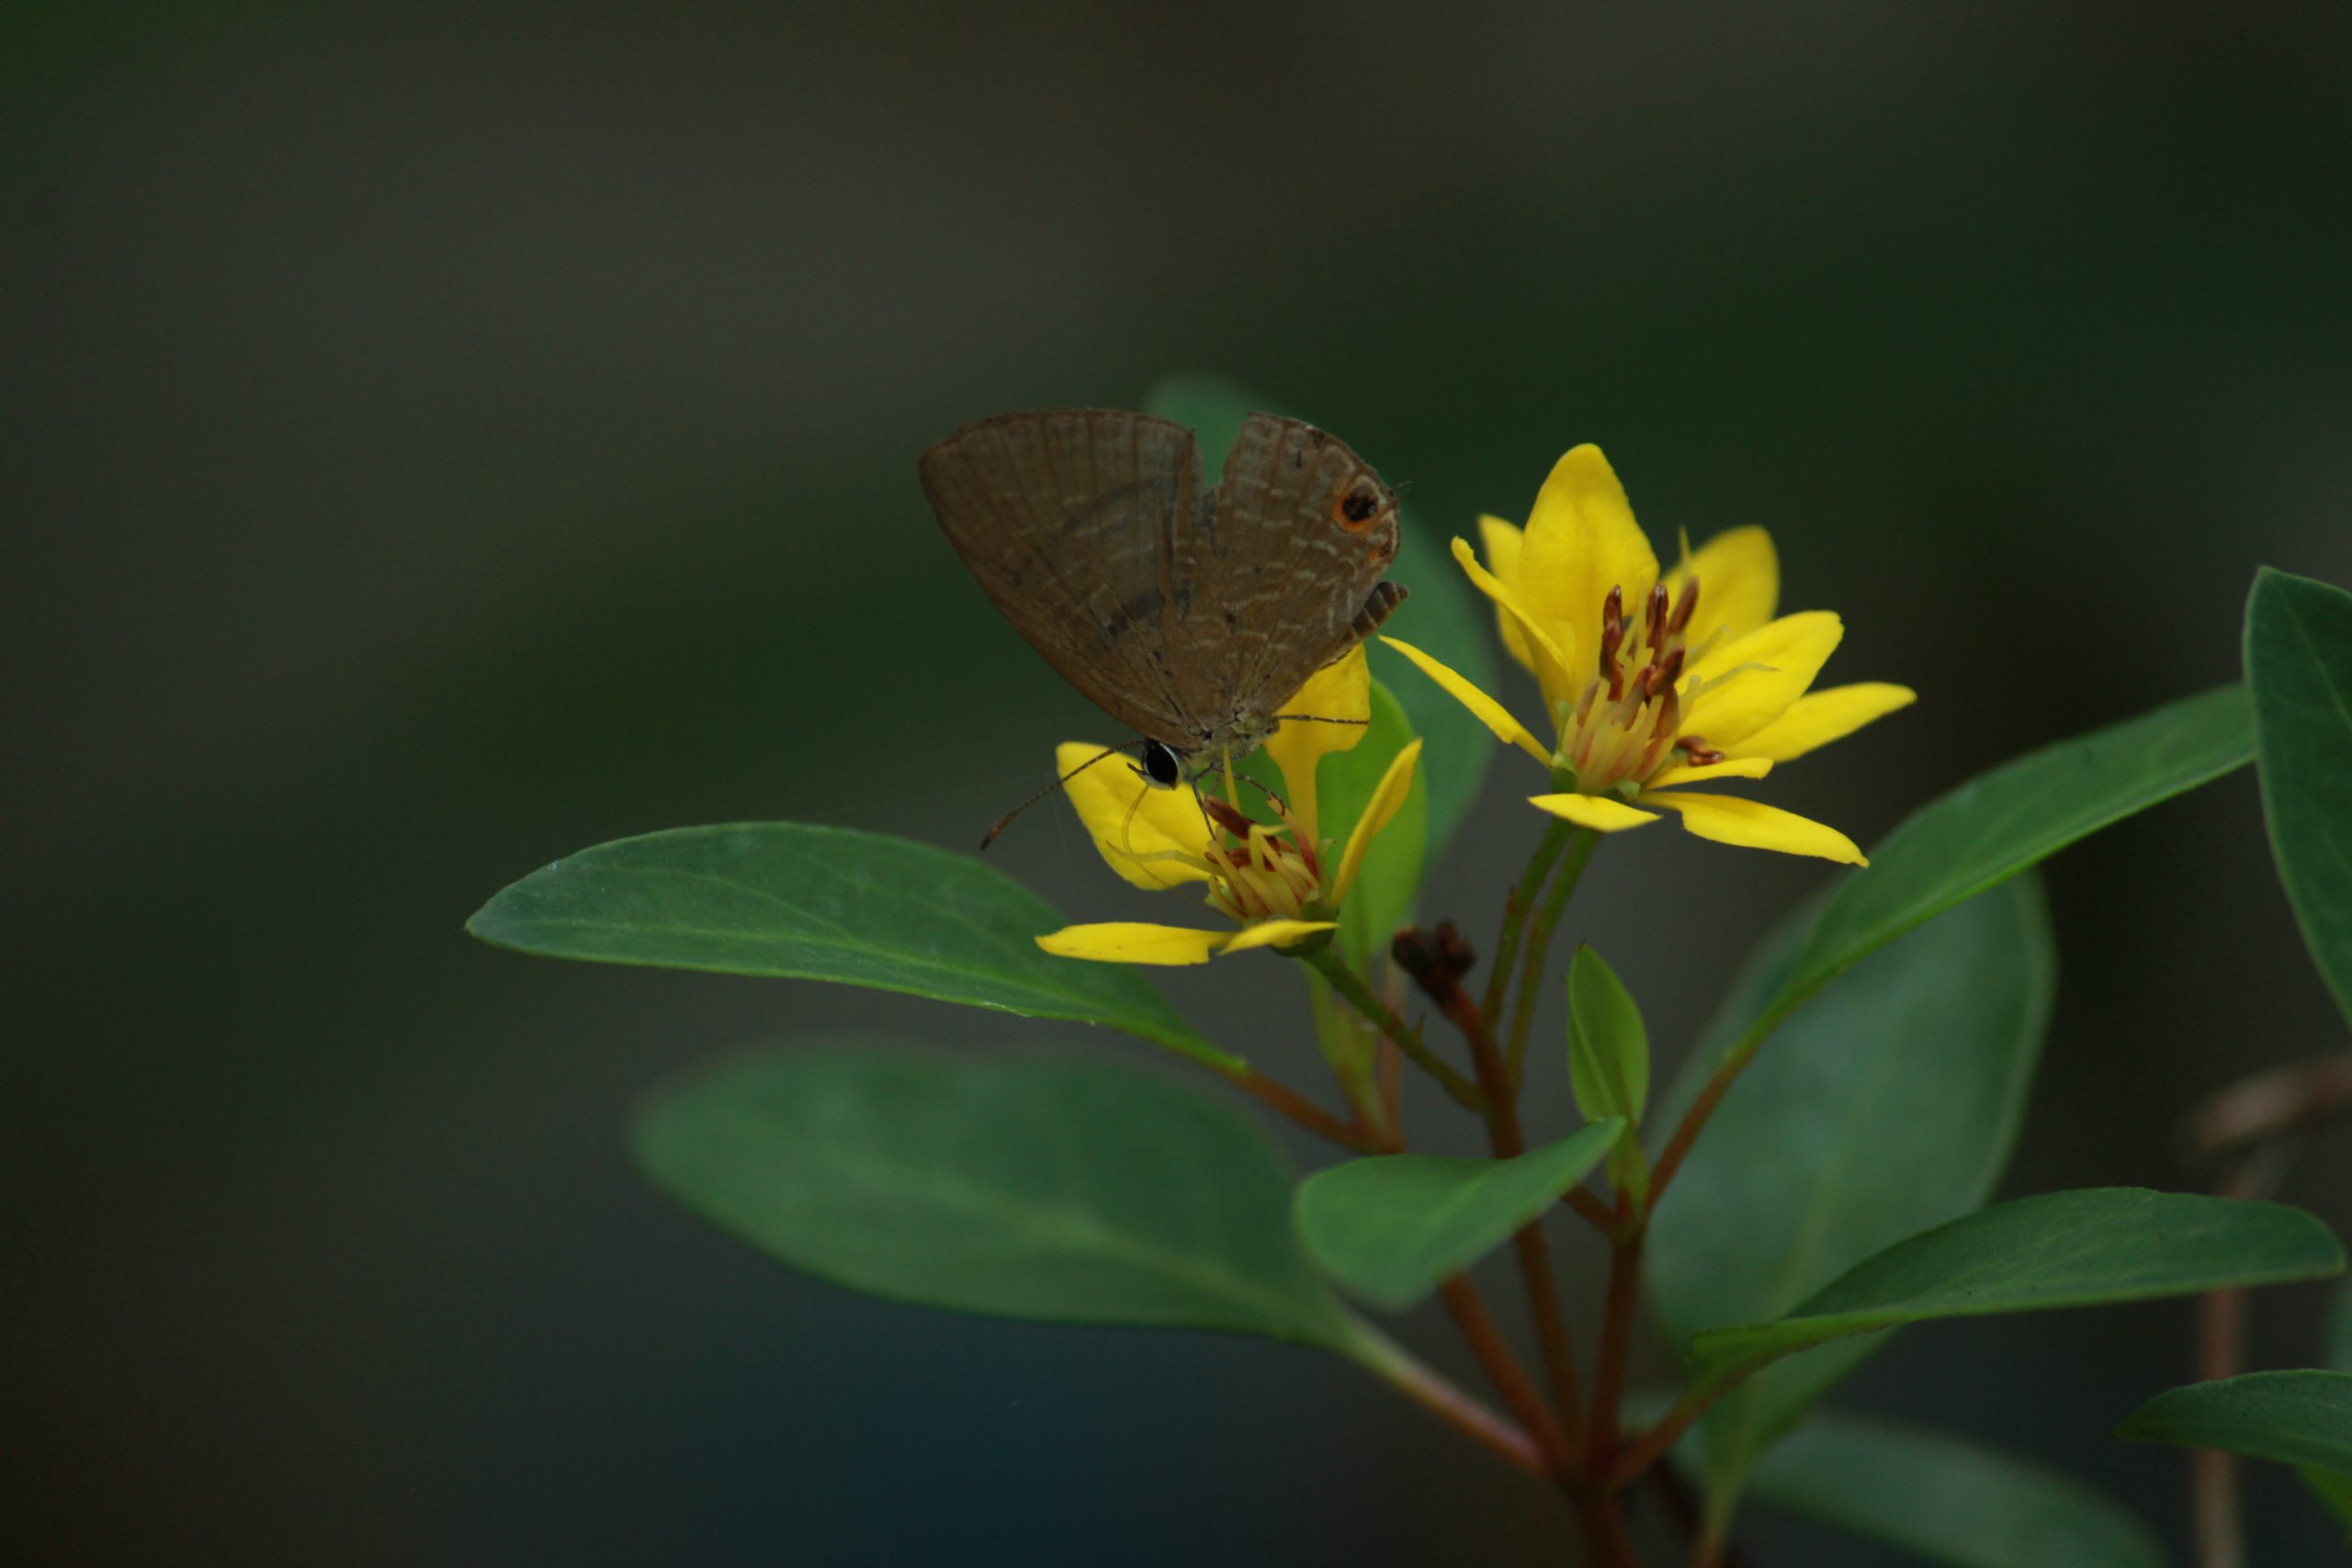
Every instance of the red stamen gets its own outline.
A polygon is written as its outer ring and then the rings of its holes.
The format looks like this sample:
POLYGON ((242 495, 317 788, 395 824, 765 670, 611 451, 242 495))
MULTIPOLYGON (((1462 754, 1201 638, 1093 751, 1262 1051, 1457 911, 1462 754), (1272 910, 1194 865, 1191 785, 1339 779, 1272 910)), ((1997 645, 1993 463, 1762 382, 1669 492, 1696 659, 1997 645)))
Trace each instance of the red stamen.
POLYGON ((1204 809, 1215 823, 1228 834, 1246 842, 1253 827, 1257 826, 1237 808, 1223 800, 1204 796, 1202 802, 1204 809))
MULTIPOLYGON (((1604 601, 1602 637, 1598 667, 1602 673, 1610 673, 1615 664, 1625 629, 1622 586, 1612 586, 1604 601)), ((1612 679, 1612 696, 1617 694, 1612 679)))
POLYGON ((1653 584, 1645 605, 1645 626, 1647 648, 1654 651, 1662 646, 1668 608, 1668 592, 1663 582, 1653 584))
POLYGON ((1684 633, 1691 619, 1700 594, 1700 580, 1694 575, 1688 580, 1683 594, 1674 609, 1668 626, 1668 635, 1679 637, 1684 633))

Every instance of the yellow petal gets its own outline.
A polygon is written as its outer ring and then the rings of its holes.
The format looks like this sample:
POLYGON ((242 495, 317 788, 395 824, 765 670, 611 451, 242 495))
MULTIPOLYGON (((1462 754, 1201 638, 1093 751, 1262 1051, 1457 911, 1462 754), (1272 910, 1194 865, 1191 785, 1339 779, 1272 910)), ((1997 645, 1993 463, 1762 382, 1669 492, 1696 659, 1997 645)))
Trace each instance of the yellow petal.
POLYGON ((1842 637, 1842 623, 1833 612, 1806 612, 1782 617, 1723 645, 1697 663, 1689 678, 1681 732, 1701 737, 1711 746, 1722 750, 1744 740, 1782 716, 1806 691, 1842 637))
POLYGON ((1588 443, 1563 455, 1543 486, 1531 514, 1519 560, 1519 592, 1530 610, 1555 632, 1571 671, 1597 668, 1602 604, 1611 586, 1622 588, 1628 613, 1634 615, 1658 575, 1657 558, 1635 519, 1622 485, 1599 448, 1588 443))
POLYGON ((1657 819, 1655 813, 1643 811, 1609 797, 1570 793, 1544 795, 1531 797, 1531 804, 1546 812, 1584 828, 1601 832, 1612 832, 1638 827, 1657 819))
POLYGON ((1332 886, 1331 902, 1336 905, 1345 899, 1374 837, 1390 821, 1408 797, 1422 741, 1418 738, 1398 751, 1388 765, 1349 838, 1332 886))
POLYGON ((1317 768, 1323 756, 1354 748, 1363 739, 1370 716, 1368 665, 1361 643, 1315 674, 1279 711, 1306 716, 1281 724, 1263 747, 1282 773, 1286 797, 1302 843, 1317 844, 1317 768))
POLYGON ((1729 844, 1822 858, 1857 865, 1867 865, 1867 860, 1850 840, 1832 828, 1784 810, 1745 798, 1683 792, 1643 794, 1642 804, 1676 810, 1682 815, 1686 829, 1701 837, 1729 844))
POLYGON ((1658 788, 1723 778, 1761 779, 1770 773, 1773 762, 1768 758, 1744 756, 1712 764, 1675 766, 1663 771, 1647 781, 1646 787, 1658 788))
POLYGON ((1700 600, 1686 632, 1686 642, 1697 649, 1720 631, 1726 638, 1743 637, 1771 621, 1777 609, 1780 578, 1776 550, 1766 529, 1753 525, 1732 529, 1713 537, 1667 576, 1671 597, 1679 603, 1690 576, 1699 577, 1700 600))
POLYGON ((1905 686, 1869 682, 1811 693, 1792 705, 1783 715, 1737 744, 1741 755, 1786 761, 1841 738, 1876 719, 1905 707, 1916 700, 1916 694, 1905 686))
POLYGON ((1283 947, 1292 945, 1313 934, 1336 929, 1336 922, 1277 919, 1271 919, 1254 922, 1224 942, 1222 952, 1228 953, 1266 946, 1283 947))
POLYGON ((1132 922, 1112 922, 1072 926, 1035 938, 1036 944, 1049 953, 1088 961, 1163 965, 1183 965, 1205 963, 1212 954, 1238 940, 1233 933, 1132 922))
POLYGON ((1384 636, 1382 642, 1402 654, 1482 721, 1500 739, 1522 749, 1548 769, 1551 753, 1501 705, 1452 669, 1408 644, 1384 636))
MULTIPOLYGON (((1516 592, 1520 582, 1520 559, 1523 537, 1519 526, 1491 515, 1482 514, 1478 519, 1483 557, 1496 579, 1516 592)), ((1498 634, 1511 658, 1532 673, 1535 670, 1527 643, 1512 615, 1498 603, 1496 613, 1498 634)))
POLYGON ((1189 784, 1159 789, 1137 775, 1133 761, 1098 745, 1070 742, 1057 748, 1057 763, 1069 798, 1107 864, 1120 876, 1138 886, 1155 890, 1208 878, 1206 869, 1197 863, 1209 841, 1202 808, 1189 784))
POLYGON ((1466 541, 1457 538, 1453 541, 1452 554, 1474 584, 1495 603, 1506 620, 1518 626, 1521 646, 1530 651, 1519 660, 1536 675, 1548 708, 1581 694, 1583 682, 1571 690, 1566 654, 1508 584, 1480 565, 1466 541))

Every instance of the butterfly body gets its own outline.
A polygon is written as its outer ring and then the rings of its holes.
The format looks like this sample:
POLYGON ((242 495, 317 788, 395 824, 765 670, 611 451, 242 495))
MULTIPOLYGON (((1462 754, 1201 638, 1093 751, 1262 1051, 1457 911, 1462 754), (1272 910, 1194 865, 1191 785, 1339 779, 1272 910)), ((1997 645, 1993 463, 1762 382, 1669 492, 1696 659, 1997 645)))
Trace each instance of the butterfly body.
POLYGON ((1174 423, 1125 411, 1059 410, 1000 415, 965 426, 927 450, 919 466, 922 485, 945 534, 976 580, 1024 638, 1074 686, 1115 721, 1186 759, 1244 755, 1272 733, 1286 704, 1310 676, 1371 634, 1404 594, 1382 577, 1398 547, 1395 496, 1342 441, 1300 422, 1254 412, 1242 423, 1217 486, 1207 486, 1193 433, 1174 423))

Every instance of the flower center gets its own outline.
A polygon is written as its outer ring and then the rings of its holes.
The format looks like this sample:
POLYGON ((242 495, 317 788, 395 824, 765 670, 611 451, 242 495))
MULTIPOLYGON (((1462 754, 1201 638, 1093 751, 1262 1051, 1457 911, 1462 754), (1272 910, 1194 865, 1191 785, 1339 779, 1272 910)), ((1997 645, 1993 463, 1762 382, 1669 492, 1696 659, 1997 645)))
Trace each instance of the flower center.
POLYGON ((1562 705, 1556 761, 1575 773, 1577 789, 1584 794, 1629 793, 1682 752, 1694 764, 1722 760, 1700 737, 1681 735, 1682 700, 1677 688, 1688 662, 1707 651, 1687 647, 1686 635, 1698 602, 1700 582, 1693 575, 1676 602, 1662 582, 1651 586, 1637 620, 1627 620, 1622 586, 1612 586, 1603 603, 1598 671, 1574 705, 1562 705))
POLYGON ((1267 795, 1281 823, 1274 828, 1252 820, 1229 803, 1203 795, 1200 799, 1215 829, 1203 856, 1210 874, 1210 903, 1242 924, 1267 918, 1301 919, 1321 893, 1321 868, 1315 850, 1297 842, 1295 825, 1281 799, 1267 795))

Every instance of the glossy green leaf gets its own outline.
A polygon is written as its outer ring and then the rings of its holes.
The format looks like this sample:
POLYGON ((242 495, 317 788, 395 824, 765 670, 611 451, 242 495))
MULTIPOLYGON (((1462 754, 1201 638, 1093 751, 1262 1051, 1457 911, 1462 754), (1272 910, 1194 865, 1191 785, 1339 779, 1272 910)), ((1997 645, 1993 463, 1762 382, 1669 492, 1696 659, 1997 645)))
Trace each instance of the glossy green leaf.
MULTIPOLYGON (((1778 1317, 1875 1252, 1979 1208, 1994 1190, 2013 1150, 2047 1030, 2057 964, 2038 879, 2029 874, 1944 913, 1862 961, 1783 1028, 1724 1100, 1654 1217, 1648 1247, 1654 1301, 1674 1343, 1709 1325, 1778 1317)), ((1721 1402, 1704 1422, 1715 1487, 1736 1493, 1749 1458, 1880 1344, 1876 1338, 1838 1340, 1765 1370, 1721 1402)), ((1710 1047, 1736 1032, 1787 970, 1809 926, 1803 910, 1759 948, 1668 1100, 1687 1105, 1720 1052, 1710 1047)))
POLYGON ((2287 1464, 2352 1473, 2352 1373, 2314 1370, 2259 1372, 2173 1389, 2147 1402, 2117 1427, 2117 1436, 2138 1440, 2217 1450, 2287 1464))
POLYGON ((2055 1192, 1987 1208, 1898 1244, 1856 1266, 1779 1319, 1705 1331, 1692 1341, 1693 1381, 1706 1385, 1829 1340, 1924 1321, 2108 1304, 2330 1276, 2344 1269, 2344 1251, 2324 1224, 2311 1214, 2282 1205, 2126 1188, 2055 1192))
MULTIPOLYGON (((1420 882, 1428 839, 1428 798, 1425 774, 1417 769, 1414 784, 1402 807, 1370 844, 1354 886, 1341 908, 1338 942, 1351 964, 1362 971, 1375 954, 1385 953, 1396 930, 1408 921, 1420 882)), ((1372 719, 1363 738, 1354 748, 1325 756, 1317 769, 1321 836, 1331 841, 1330 854, 1340 854, 1392 761, 1414 738, 1410 723, 1395 695, 1376 679, 1372 685, 1372 719)))
POLYGON ((1236 1061, 1206 1043, 1133 968, 1059 958, 1038 950, 1033 939, 1067 923, 1045 902, 977 858, 900 839, 840 829, 782 823, 687 828, 605 843, 548 865, 498 893, 468 924, 472 934, 492 944, 547 956, 854 984, 1040 1018, 1086 1021, 1114 1027, 1216 1066, 1236 1061))
POLYGON ((2152 1529, 2126 1508, 2075 1478, 1999 1450, 1920 1428, 1858 1417, 1822 1415, 1812 1417, 1759 1462, 1752 1478, 1752 1496, 1761 1504, 1901 1549, 1927 1562, 1965 1568, 2161 1568, 2165 1555, 2152 1529))
POLYGON ((1568 977, 1571 1089, 1580 1112, 1590 1121, 1614 1115, 1637 1127, 1646 1107, 1649 1083, 1649 1049, 1645 1026, 1637 1003, 1615 974, 1591 947, 1580 945, 1572 959, 1568 977))
POLYGON ((941 1053, 894 1043, 845 1039, 760 1052, 707 1068, 656 1097, 635 1120, 634 1150, 652 1179, 692 1209, 791 1266, 849 1288, 932 1307, 1038 1320, 1227 1330, 1354 1349, 1350 1316, 1299 1249, 1289 1219, 1290 1174, 1268 1139, 1235 1111, 1199 1094, 1131 1069, 1082 1060, 941 1053))
POLYGON ((1295 1205, 1298 1229, 1315 1260, 1356 1294, 1385 1308, 1401 1310, 1426 1297, 1442 1282, 1547 1211, 1600 1160, 1623 1126, 1613 1118, 1594 1123, 1560 1141, 1504 1161, 1402 1155, 1359 1159, 1320 1171, 1299 1186, 1295 1205))
MULTIPOLYGON (((1446 547, 1453 530, 1427 527, 1406 511, 1392 579, 1408 590, 1408 600, 1396 611, 1389 628, 1449 664, 1482 688, 1490 689, 1494 677, 1492 619, 1477 602, 1446 547)), ((1432 858, 1448 840, 1472 806, 1497 744, 1483 725, 1396 653, 1375 642, 1367 650, 1374 676, 1391 684, 1416 733, 1427 740, 1423 760, 1428 793, 1428 843, 1432 858)), ((1186 375, 1165 378, 1148 389, 1144 411, 1192 427, 1198 434, 1208 477, 1213 483, 1243 419, 1250 411, 1291 412, 1230 381, 1214 376, 1186 375)))
POLYGON ((1569 1065, 1572 1093, 1579 1111, 1589 1121, 1614 1115, 1624 1122, 1624 1130, 1608 1155, 1609 1181, 1612 1190, 1638 1204, 1646 1201, 1649 1169, 1638 1132, 1646 1107, 1649 1085, 1649 1050, 1645 1026, 1636 1002, 1611 968, 1588 946, 1579 946, 1571 963, 1566 984, 1569 1000, 1569 1065))
POLYGON ((2174 704, 2134 719, 2032 752, 1965 784, 1914 814, 1872 852, 1871 868, 1846 878, 1825 907, 1799 959, 1740 1039, 1748 1048, 1835 975, 1907 931, 2088 834, 2242 766, 2254 755, 2250 709, 2243 686, 2229 686, 2174 704))
POLYGON ((2317 581, 2265 569, 2256 581, 2247 607, 2244 658, 2254 705, 2263 797, 2277 868, 2313 958, 2348 1021, 2352 1021, 2352 593, 2317 581))

